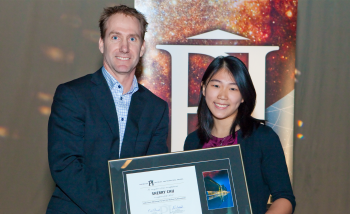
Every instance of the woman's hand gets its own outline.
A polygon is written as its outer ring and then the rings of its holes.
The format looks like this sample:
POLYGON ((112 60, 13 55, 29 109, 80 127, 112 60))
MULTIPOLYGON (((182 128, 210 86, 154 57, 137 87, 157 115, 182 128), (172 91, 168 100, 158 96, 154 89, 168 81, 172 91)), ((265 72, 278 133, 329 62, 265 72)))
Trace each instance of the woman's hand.
POLYGON ((288 200, 284 198, 280 198, 273 202, 272 204, 266 213, 267 214, 291 214, 293 211, 292 205, 289 200, 288 200))

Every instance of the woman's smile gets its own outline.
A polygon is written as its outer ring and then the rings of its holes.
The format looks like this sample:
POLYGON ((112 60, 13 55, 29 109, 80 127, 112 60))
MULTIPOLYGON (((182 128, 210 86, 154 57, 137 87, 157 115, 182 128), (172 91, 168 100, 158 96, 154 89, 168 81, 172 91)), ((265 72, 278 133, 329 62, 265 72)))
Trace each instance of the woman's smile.
POLYGON ((214 101, 215 106, 219 109, 225 109, 230 105, 226 104, 222 104, 216 103, 214 101))

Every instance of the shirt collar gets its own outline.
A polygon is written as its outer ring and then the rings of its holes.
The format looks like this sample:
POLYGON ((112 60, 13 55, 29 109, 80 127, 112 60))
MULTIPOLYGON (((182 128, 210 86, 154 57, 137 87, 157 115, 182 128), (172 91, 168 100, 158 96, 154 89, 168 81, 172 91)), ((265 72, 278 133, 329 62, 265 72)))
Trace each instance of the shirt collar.
MULTIPOLYGON (((110 90, 114 90, 113 89, 116 85, 120 85, 122 90, 123 88, 123 86, 107 71, 103 65, 102 70, 103 76, 104 76, 110 89, 110 90)), ((135 75, 134 75, 132 84, 130 89, 129 92, 125 93, 127 94, 131 93, 132 94, 139 90, 137 79, 135 75)))

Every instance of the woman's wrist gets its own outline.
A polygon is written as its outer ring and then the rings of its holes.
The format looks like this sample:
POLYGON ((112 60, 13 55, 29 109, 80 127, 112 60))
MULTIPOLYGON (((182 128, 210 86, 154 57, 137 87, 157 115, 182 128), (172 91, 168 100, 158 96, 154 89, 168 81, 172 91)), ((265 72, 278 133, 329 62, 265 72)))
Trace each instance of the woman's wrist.
POLYGON ((275 200, 270 207, 266 213, 267 214, 292 214, 293 210, 293 209, 292 205, 290 201, 284 198, 280 198, 280 199, 275 200))

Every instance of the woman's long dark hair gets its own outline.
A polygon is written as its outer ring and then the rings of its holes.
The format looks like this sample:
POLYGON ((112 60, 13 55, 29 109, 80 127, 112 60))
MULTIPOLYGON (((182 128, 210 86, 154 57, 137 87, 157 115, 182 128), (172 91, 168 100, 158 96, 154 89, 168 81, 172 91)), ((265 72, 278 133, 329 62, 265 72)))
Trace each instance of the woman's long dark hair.
POLYGON ((203 76, 201 83, 202 85, 200 93, 200 99, 197 113, 198 115, 198 131, 199 137, 202 142, 207 142, 212 137, 211 132, 214 124, 214 120, 212 115, 207 105, 205 98, 203 95, 203 87, 207 87, 207 85, 215 73, 216 74, 220 69, 224 68, 231 73, 235 80, 240 92, 244 102, 240 104, 237 115, 232 125, 230 130, 230 134, 235 138, 235 129, 238 124, 242 132, 242 137, 244 138, 250 136, 255 128, 261 123, 265 123, 265 121, 256 119, 251 116, 255 106, 256 100, 256 92, 252 81, 247 68, 242 61, 235 57, 231 56, 227 56, 225 57, 221 56, 214 59, 210 64, 206 70, 203 76))

